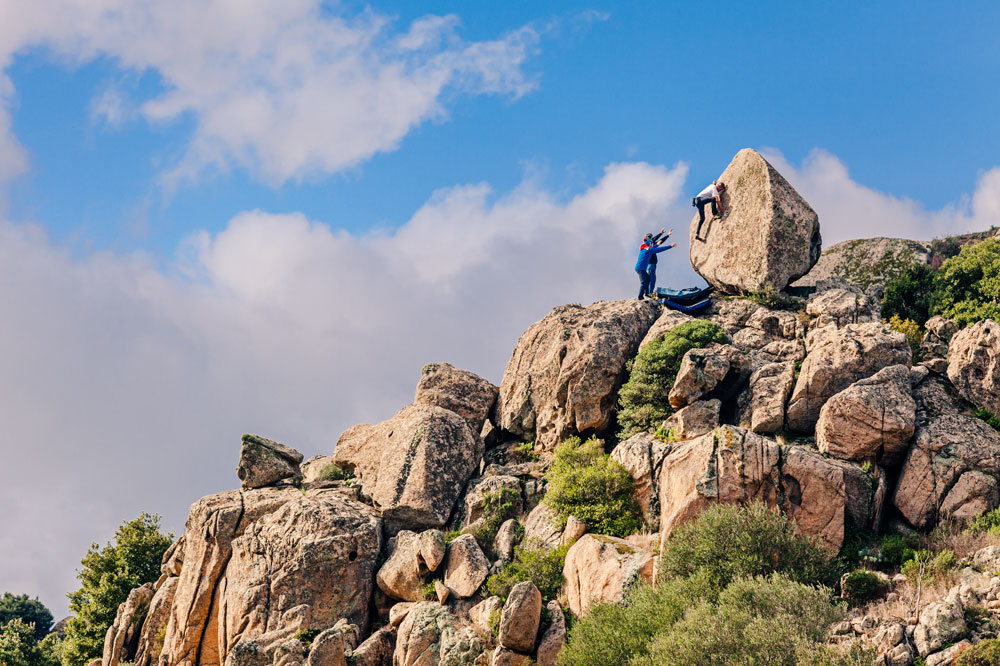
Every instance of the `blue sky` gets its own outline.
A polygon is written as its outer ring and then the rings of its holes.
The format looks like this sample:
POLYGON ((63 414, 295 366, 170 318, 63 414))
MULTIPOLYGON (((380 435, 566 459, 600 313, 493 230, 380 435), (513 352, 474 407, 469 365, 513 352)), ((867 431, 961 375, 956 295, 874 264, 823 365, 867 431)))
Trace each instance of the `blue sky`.
POLYGON ((331 452, 340 432, 356 423, 384 420, 410 401, 422 364, 445 360, 499 383, 519 334, 557 304, 632 297, 635 244, 645 231, 674 226, 680 245, 660 262, 660 282, 684 287, 698 282, 687 263, 688 201, 744 147, 759 148, 817 210, 826 243, 873 235, 927 238, 1000 224, 998 90, 1000 5, 993 3, 628 3, 359 2, 175 0, 0 0, 0 310, 0 418, 6 432, 0 455, 19 474, 0 485, 0 505, 18 509, 0 514, 0 590, 37 595, 60 616, 80 558, 91 541, 106 541, 120 523, 146 511, 162 514, 165 527, 179 531, 194 499, 237 486, 234 470, 242 432, 259 432, 312 455, 331 452))

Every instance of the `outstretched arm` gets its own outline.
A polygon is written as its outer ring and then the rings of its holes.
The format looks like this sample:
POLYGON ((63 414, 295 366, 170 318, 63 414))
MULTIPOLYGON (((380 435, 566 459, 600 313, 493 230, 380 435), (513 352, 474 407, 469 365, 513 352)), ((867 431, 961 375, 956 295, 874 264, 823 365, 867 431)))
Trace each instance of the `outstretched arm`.
POLYGON ((673 244, 660 246, 659 247, 651 248, 651 252, 658 253, 676 247, 676 243, 673 244))

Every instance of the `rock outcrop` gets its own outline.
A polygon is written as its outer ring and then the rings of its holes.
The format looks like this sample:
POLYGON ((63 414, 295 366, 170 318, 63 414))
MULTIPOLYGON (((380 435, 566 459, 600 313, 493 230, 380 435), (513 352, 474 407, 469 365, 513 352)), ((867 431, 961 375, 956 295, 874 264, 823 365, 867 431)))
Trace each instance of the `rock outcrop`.
POLYGON ((814 267, 792 286, 814 286, 831 278, 840 278, 867 292, 872 292, 876 297, 880 297, 882 288, 887 282, 901 274, 913 263, 929 263, 932 255, 929 243, 910 240, 879 237, 844 241, 825 249, 814 267))
POLYGON ((649 433, 640 433, 617 445, 611 455, 613 459, 627 469, 635 480, 635 496, 645 523, 652 530, 658 530, 660 521, 659 492, 660 469, 665 458, 671 449, 671 445, 657 439, 649 433))
POLYGON ((565 618, 558 601, 550 601, 546 606, 550 619, 550 624, 541 637, 536 653, 535 659, 537 666, 555 666, 557 662, 559 653, 566 641, 567 636, 565 618))
POLYGON ((720 416, 722 405, 720 399, 713 399, 696 401, 680 409, 669 417, 663 422, 662 427, 670 432, 674 440, 681 441, 695 438, 712 431, 720 425, 720 416))
POLYGON ((495 385, 473 373, 457 369, 446 363, 432 363, 423 367, 414 398, 414 404, 442 407, 458 414, 467 420, 472 431, 477 434, 482 430, 484 424, 495 404, 499 389, 495 385))
POLYGON ((273 485, 282 481, 297 483, 303 479, 300 467, 303 457, 298 451, 279 443, 256 435, 244 434, 242 438, 242 448, 237 473, 244 489, 258 488, 273 485))
POLYGON ((565 588, 570 610, 576 617, 584 616, 595 603, 611 603, 620 601, 627 590, 641 579, 652 583, 654 560, 653 553, 636 547, 623 539, 602 535, 585 534, 567 552, 563 569, 565 588))
POLYGON ((866 378, 891 365, 903 364, 909 366, 911 362, 911 351, 904 335, 894 331, 879 323, 848 324, 841 328, 827 326, 811 331, 807 337, 807 354, 789 400, 786 412, 787 424, 791 429, 804 432, 812 431, 818 419, 820 410, 827 400, 853 383, 866 378))
POLYGON ((885 490, 883 477, 876 478, 856 465, 826 458, 804 446, 780 446, 772 440, 734 426, 722 426, 714 433, 675 446, 662 464, 660 485, 661 537, 663 544, 676 526, 693 518, 713 502, 745 504, 757 500, 779 509, 794 519, 798 532, 816 537, 830 550, 838 550, 843 543, 846 523, 850 522, 862 529, 871 529, 879 520, 885 490))
POLYGON ((740 294, 769 290, 781 291, 793 281, 805 275, 819 259, 822 245, 818 217, 809 205, 761 155, 752 149, 742 149, 735 157, 719 178, 728 188, 723 197, 726 213, 722 220, 707 220, 701 231, 704 242, 694 238, 699 215, 692 220, 690 231, 690 257, 693 268, 712 285, 725 293, 740 294))
POLYGON ((911 371, 906 365, 896 365, 885 368, 869 378, 858 381, 833 396, 822 407, 816 429, 816 442, 820 451, 841 459, 858 461, 869 460, 898 464, 913 434, 916 415, 916 404, 911 395, 911 371))
POLYGON ((392 418, 375 426, 355 426, 341 435, 334 453, 335 462, 344 469, 353 471, 360 481, 362 490, 380 510, 390 532, 403 528, 414 529, 443 527, 448 520, 464 484, 477 469, 484 452, 483 440, 470 429, 466 420, 454 412, 440 407, 424 405, 409 405, 392 418))
POLYGON ((995 414, 1000 414, 1000 324, 991 320, 984 320, 954 334, 950 341, 948 349, 948 377, 957 390, 966 400, 995 414))
POLYGON ((463 598, 472 596, 484 582, 489 572, 489 563, 475 539, 471 534, 462 534, 448 545, 445 566, 444 583, 456 596, 463 598))
POLYGON ((107 632, 103 648, 102 663, 111 666, 117 666, 120 662, 132 662, 139 648, 140 634, 144 617, 149 608, 154 595, 154 588, 152 583, 147 583, 131 591, 126 600, 118 608, 115 620, 107 632))
POLYGON ((424 600, 424 578, 439 567, 444 555, 444 534, 437 530, 430 530, 419 535, 407 530, 402 530, 394 537, 388 558, 379 570, 376 579, 379 588, 389 597, 414 602, 424 600))
POLYGON ((527 441, 534 440, 539 451, 552 450, 564 437, 602 431, 610 427, 618 389, 624 379, 626 364, 635 354, 641 341, 659 314, 659 307, 647 301, 629 300, 597 303, 586 307, 572 305, 559 307, 528 329, 520 338, 505 371, 497 404, 498 425, 503 430, 527 441))
POLYGON ((532 581, 524 581, 513 586, 503 607, 499 622, 497 640, 501 646, 525 654, 533 653, 539 626, 542 600, 540 592, 532 581))
POLYGON ((739 398, 740 425, 758 433, 776 433, 781 431, 785 424, 785 406, 795 383, 795 364, 791 361, 790 362, 767 363, 754 370, 749 379, 749 384, 739 398))
POLYGON ((484 645, 474 628, 452 613, 445 606, 432 602, 422 602, 414 605, 399 627, 392 662, 393 666, 429 666, 435 664, 471 665, 482 652, 484 645))

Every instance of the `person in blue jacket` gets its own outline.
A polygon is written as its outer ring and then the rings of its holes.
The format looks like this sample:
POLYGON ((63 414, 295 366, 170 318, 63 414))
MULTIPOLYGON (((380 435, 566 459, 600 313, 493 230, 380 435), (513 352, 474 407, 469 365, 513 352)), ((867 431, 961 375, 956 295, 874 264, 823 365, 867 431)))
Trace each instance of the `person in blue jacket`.
POLYGON ((649 294, 649 277, 648 268, 652 257, 659 253, 672 248, 676 246, 676 243, 668 245, 657 245, 650 243, 644 243, 640 248, 638 260, 635 266, 635 270, 639 277, 640 283, 640 291, 637 299, 641 300, 649 294))
MULTIPOLYGON (((673 233, 673 228, 668 232, 661 228, 660 232, 656 234, 646 234, 643 243, 645 245, 658 245, 666 241, 673 233)), ((649 276, 648 288, 647 293, 651 295, 655 292, 656 278, 657 257, 654 253, 650 258, 647 271, 649 276)))

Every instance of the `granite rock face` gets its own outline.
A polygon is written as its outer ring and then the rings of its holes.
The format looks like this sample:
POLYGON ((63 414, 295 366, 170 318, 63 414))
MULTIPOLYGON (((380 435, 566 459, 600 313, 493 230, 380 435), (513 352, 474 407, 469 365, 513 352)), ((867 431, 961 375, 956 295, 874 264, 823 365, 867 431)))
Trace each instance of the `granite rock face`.
POLYGON ((559 307, 528 329, 520 338, 505 371, 497 405, 498 427, 516 437, 536 442, 536 450, 550 451, 566 436, 604 431, 612 425, 618 390, 626 376, 626 364, 636 353, 640 343, 660 313, 659 307, 648 301, 628 300, 596 303, 587 307, 571 305, 559 307))
POLYGON ((297 483, 302 481, 302 473, 299 466, 304 457, 298 451, 272 440, 255 435, 245 434, 242 438, 242 448, 237 473, 244 489, 258 488, 277 484, 282 481, 297 483))
POLYGON ((984 320, 956 333, 951 337, 948 349, 948 378, 964 398, 975 405, 986 409, 996 414, 1000 414, 1000 324, 991 320, 984 320))
POLYGON ((437 406, 453 411, 467 420, 473 432, 480 433, 495 404, 499 389, 495 385, 473 373, 455 368, 448 363, 432 363, 423 367, 414 398, 414 404, 437 406))
POLYGON ((780 291, 808 272, 819 259, 822 245, 818 216, 809 205, 761 155, 752 149, 742 149, 734 158, 718 179, 728 187, 722 198, 727 212, 722 220, 711 221, 709 211, 701 233, 705 241, 695 240, 698 218, 697 212, 690 226, 690 257, 693 268, 712 285, 724 293, 741 294, 769 290, 780 291))
POLYGON ((653 553, 636 547, 623 539, 602 535, 585 534, 567 552, 563 570, 565 589, 571 612, 576 616, 586 615, 588 610, 596 603, 613 603, 621 600, 628 589, 641 580, 652 582, 654 559, 653 553))

